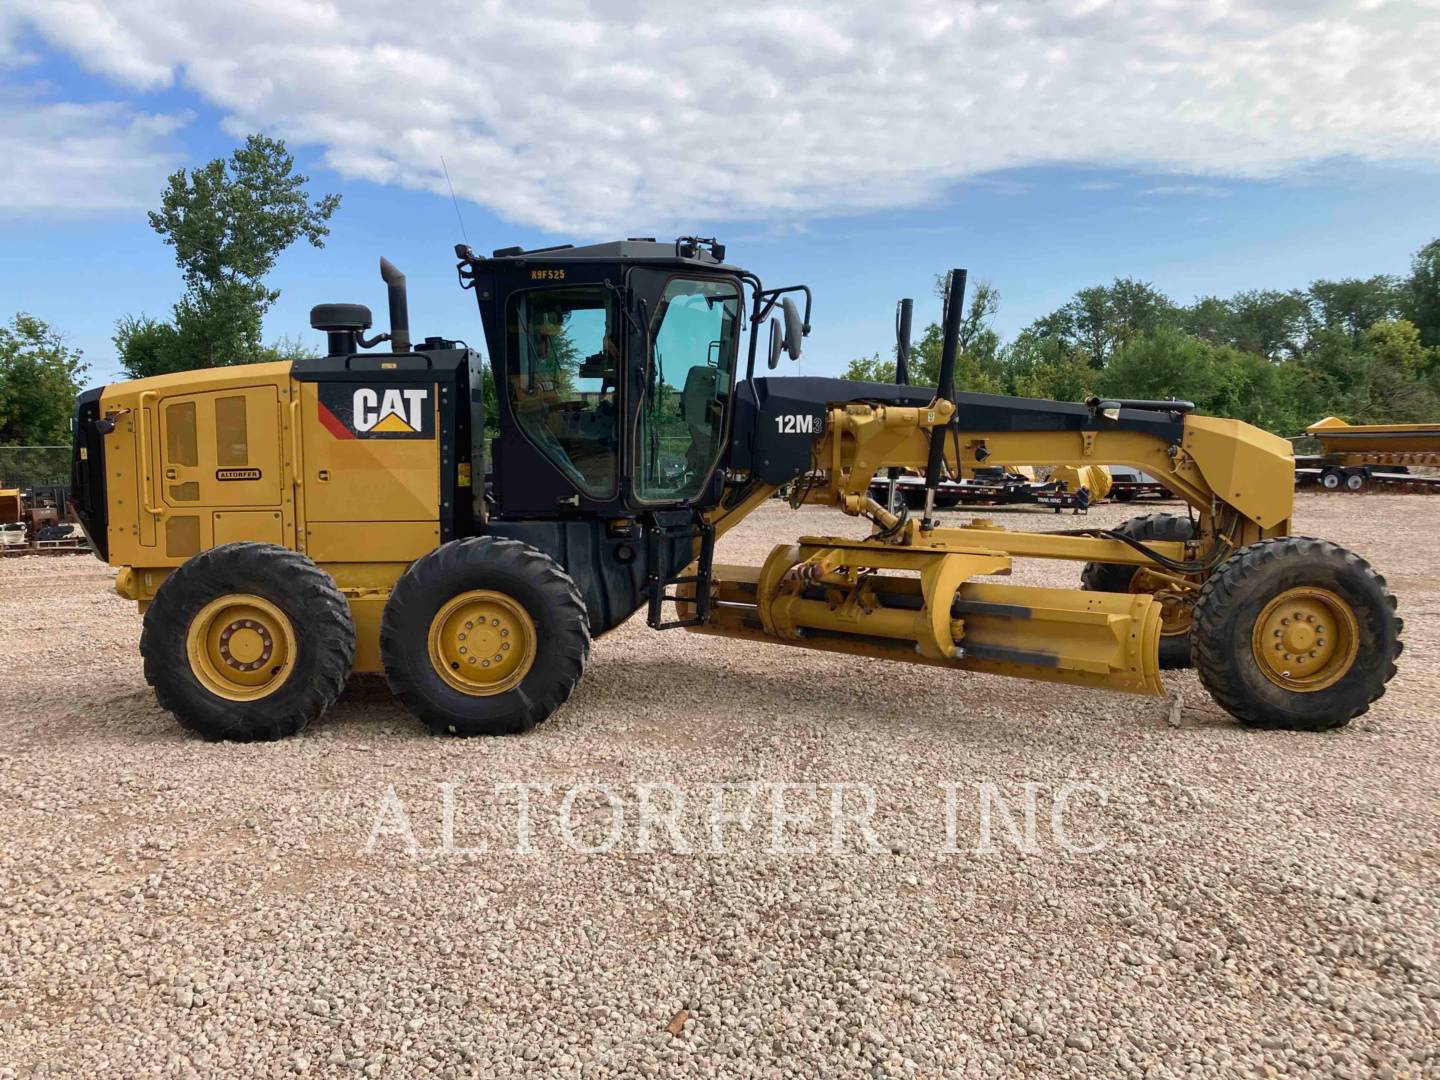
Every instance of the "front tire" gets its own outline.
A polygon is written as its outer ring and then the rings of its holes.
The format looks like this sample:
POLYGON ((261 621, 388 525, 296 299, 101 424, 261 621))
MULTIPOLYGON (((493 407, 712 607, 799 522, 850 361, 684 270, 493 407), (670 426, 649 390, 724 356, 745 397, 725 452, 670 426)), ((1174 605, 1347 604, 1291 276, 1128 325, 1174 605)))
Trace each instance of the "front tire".
POLYGON ((157 700, 187 728, 211 739, 242 741, 272 740, 295 734, 330 707, 342 692, 355 659, 355 630, 347 602, 332 578, 301 553, 274 545, 238 541, 202 551, 165 579, 145 614, 140 645, 146 680, 155 688, 157 700))
POLYGON ((382 616, 380 650, 388 683, 400 702, 435 733, 462 736, 518 734, 548 718, 569 696, 584 671, 591 643, 586 606, 572 578, 545 553, 516 540, 487 536, 449 542, 418 559, 397 582, 382 616))
MULTIPOLYGON (((1162 604, 1162 633, 1159 649, 1159 666, 1165 670, 1183 669, 1191 667, 1190 623, 1191 615, 1189 606, 1182 597, 1166 593, 1160 600, 1162 604)), ((1189 518, 1166 513, 1146 514, 1126 521, 1115 530, 1140 541, 1169 541, 1184 542, 1193 538, 1194 526, 1189 518)), ((1086 590, 1123 593, 1149 591, 1143 587, 1144 568, 1121 564, 1092 563, 1086 563, 1081 576, 1082 588, 1086 590)))
POLYGON ((1402 621, 1383 579, 1359 556, 1328 542, 1297 536, 1260 541, 1236 552, 1209 576, 1195 605, 1192 638, 1197 674, 1214 699, 1243 724, 1252 728, 1321 731, 1342 727, 1382 696, 1402 650, 1402 621))

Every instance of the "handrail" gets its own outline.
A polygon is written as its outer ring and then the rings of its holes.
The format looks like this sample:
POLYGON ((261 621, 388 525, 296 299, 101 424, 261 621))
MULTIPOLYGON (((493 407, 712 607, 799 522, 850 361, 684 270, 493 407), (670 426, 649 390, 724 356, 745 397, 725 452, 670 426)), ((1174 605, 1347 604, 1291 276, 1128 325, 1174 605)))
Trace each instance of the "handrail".
POLYGON ((292 473, 294 486, 298 488, 303 487, 304 483, 301 462, 301 421, 300 414, 301 402, 298 396, 290 402, 292 473))
POLYGON ((158 395, 152 391, 145 391, 140 396, 138 404, 139 422, 138 430, 140 446, 141 478, 141 505, 146 512, 155 517, 162 517, 164 510, 151 504, 153 478, 151 468, 151 458, 152 448, 150 444, 148 414, 146 410, 147 399, 151 399, 158 403, 158 395))

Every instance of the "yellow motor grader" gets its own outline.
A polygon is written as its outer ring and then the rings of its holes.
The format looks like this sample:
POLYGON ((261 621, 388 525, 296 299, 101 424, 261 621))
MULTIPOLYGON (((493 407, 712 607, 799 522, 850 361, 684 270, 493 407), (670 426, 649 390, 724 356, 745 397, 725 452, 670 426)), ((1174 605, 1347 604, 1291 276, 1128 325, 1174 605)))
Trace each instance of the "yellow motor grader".
POLYGON ((649 239, 478 255, 457 247, 459 282, 479 300, 486 355, 450 339, 411 340, 403 276, 383 259, 391 328, 370 338, 371 313, 359 304, 320 304, 311 314, 330 345, 324 358, 208 369, 117 384, 81 395, 75 417, 73 499, 96 552, 119 570, 115 588, 145 612, 139 650, 160 702, 187 727, 212 738, 267 739, 294 734, 336 701, 352 671, 383 673, 400 701, 435 732, 462 735, 521 733, 557 710, 579 681, 593 640, 644 609, 650 626, 1143 694, 1161 694, 1160 667, 1192 664, 1218 703, 1247 726, 1317 730, 1341 727, 1382 694, 1400 652, 1401 623, 1384 582, 1360 557, 1325 541, 1289 536, 1294 466, 1289 443, 1238 421, 1203 417, 1181 401, 1054 402, 955 392, 953 384, 965 272, 950 275, 938 388, 766 374, 809 333, 811 298, 806 286, 767 287, 712 239, 687 237, 668 244, 649 239), (1119 527, 1044 534, 1009 531, 982 520, 945 528, 932 509, 941 474, 964 475, 986 462, 1054 466, 1127 465, 1155 477, 1190 506, 1187 518, 1154 516, 1119 527), (715 563, 715 542, 785 485, 794 505, 829 505, 871 523, 867 537, 803 536, 753 567, 715 563), (1003 582, 1016 557, 1086 562, 1083 589, 1026 588, 1003 582), (891 512, 868 493, 879 470, 923 470, 924 508, 891 512))

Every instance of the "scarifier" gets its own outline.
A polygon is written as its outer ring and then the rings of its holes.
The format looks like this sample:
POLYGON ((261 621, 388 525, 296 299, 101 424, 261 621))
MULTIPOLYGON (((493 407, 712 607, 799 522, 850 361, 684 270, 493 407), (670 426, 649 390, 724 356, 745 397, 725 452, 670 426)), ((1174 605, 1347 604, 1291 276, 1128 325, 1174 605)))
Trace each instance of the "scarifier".
POLYGON ((1320 730, 1343 726, 1382 694, 1399 655, 1401 622, 1383 581, 1361 558, 1328 542, 1289 536, 1294 466, 1289 443, 1238 421, 1198 416, 1182 401, 1050 402, 954 391, 964 271, 950 274, 938 388, 756 373, 757 353, 773 372, 784 353, 797 359, 812 316, 808 287, 768 288, 709 238, 499 250, 487 258, 457 246, 459 279, 480 303, 488 361, 461 342, 429 337, 411 346, 404 276, 382 259, 391 330, 369 339, 371 312, 356 303, 316 306, 311 324, 329 337, 327 357, 210 369, 121 383, 83 394, 76 405, 74 503, 98 554, 119 569, 115 588, 145 612, 140 649, 160 702, 187 727, 213 738, 269 739, 295 733, 336 701, 352 671, 383 673, 401 702, 435 732, 470 735, 524 732, 561 706, 580 679, 592 641, 643 609, 651 626, 1142 694, 1161 694, 1160 667, 1192 663, 1214 698, 1245 725, 1320 730), (947 528, 933 514, 938 483, 985 465, 1126 466, 1148 473, 1189 505, 1189 516, 1046 534, 1008 531, 982 519, 947 528), (871 522, 868 537, 807 536, 776 548, 760 567, 715 563, 715 541, 784 486, 794 504, 831 506, 871 522), (1002 581, 1020 556, 1088 562, 1082 589, 1027 588, 1002 581), (891 512, 868 494, 872 478, 890 468, 924 472, 924 510, 891 512))

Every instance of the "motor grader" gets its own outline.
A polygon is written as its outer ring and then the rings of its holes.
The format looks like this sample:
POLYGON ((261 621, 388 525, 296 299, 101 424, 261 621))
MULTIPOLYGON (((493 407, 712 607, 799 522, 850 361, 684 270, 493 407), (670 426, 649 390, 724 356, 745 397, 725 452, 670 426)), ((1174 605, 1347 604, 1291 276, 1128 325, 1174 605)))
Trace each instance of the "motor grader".
POLYGON ((119 569, 115 588, 144 611, 140 650, 159 701, 188 728, 214 739, 269 739, 296 733, 336 701, 352 672, 382 673, 403 705, 437 734, 521 733, 555 712, 579 682, 593 641, 643 609, 650 626, 1132 693, 1161 695, 1160 668, 1191 663, 1216 701, 1246 726, 1316 730, 1341 727, 1382 694, 1399 655, 1401 623, 1384 582, 1361 558, 1328 542, 1290 536, 1294 460, 1288 442, 1235 420, 1202 417, 1181 401, 1052 402, 954 391, 964 271, 950 275, 938 388, 770 374, 810 330, 811 296, 806 286, 767 287, 709 238, 474 252, 457 246, 459 283, 479 301, 485 353, 439 337, 411 343, 403 275, 383 260, 391 328, 370 338, 371 312, 356 303, 316 306, 311 324, 328 336, 326 357, 194 371, 111 385, 79 397, 74 432, 74 501, 97 554, 119 569), (1010 531, 983 520, 947 527, 934 516, 934 494, 942 475, 963 476, 988 461, 1014 466, 1126 465, 1155 477, 1189 506, 1189 514, 1051 534, 1010 531), (829 506, 869 522, 868 536, 802 536, 753 567, 714 562, 716 541, 784 486, 794 506, 829 506), (1087 562, 1078 589, 1025 587, 1004 583, 1017 557, 1087 562), (924 472, 924 507, 892 512, 868 494, 873 477, 890 467, 924 472))

